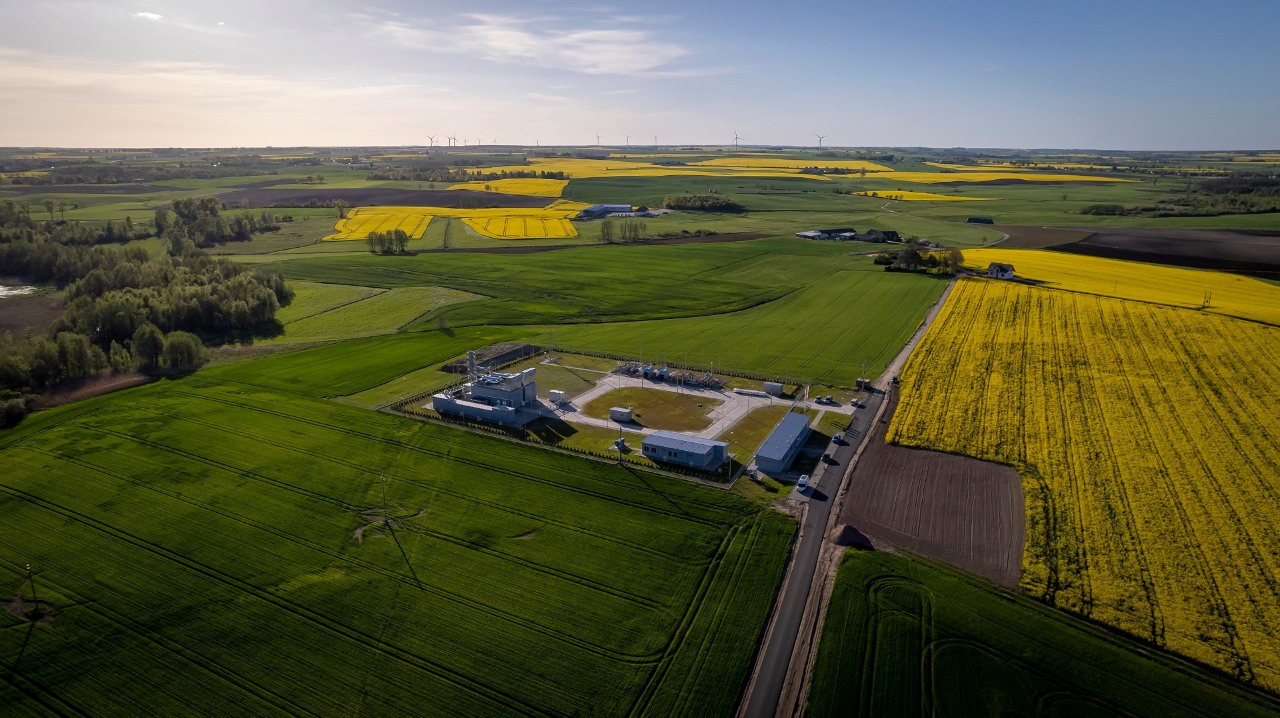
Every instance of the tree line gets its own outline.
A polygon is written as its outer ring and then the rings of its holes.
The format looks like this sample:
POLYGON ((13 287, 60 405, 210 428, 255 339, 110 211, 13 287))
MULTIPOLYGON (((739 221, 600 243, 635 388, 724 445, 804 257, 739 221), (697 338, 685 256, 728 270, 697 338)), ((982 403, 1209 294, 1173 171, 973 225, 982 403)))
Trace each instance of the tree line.
POLYGON ((451 169, 443 167, 426 167, 410 169, 392 169, 370 172, 367 176, 368 180, 383 181, 403 181, 456 183, 472 181, 488 181, 502 179, 529 178, 558 179, 569 179, 566 173, 558 171, 514 170, 506 170, 498 172, 486 172, 482 170, 451 169))
POLYGON ((208 214, 186 206, 164 233, 170 239, 169 252, 152 258, 143 248, 63 243, 55 232, 27 225, 23 215, 0 203, 0 265, 5 273, 33 283, 57 283, 65 288, 66 308, 43 337, 0 337, 0 424, 9 425, 21 419, 34 403, 34 395, 65 382, 111 372, 185 370, 199 365, 204 355, 204 340, 215 342, 278 330, 275 311, 292 300, 293 292, 275 270, 254 269, 206 254, 176 229, 208 214))
POLYGON ((720 212, 740 212, 744 210, 742 206, 722 195, 712 194, 685 194, 666 196, 663 201, 663 207, 669 209, 720 212))
POLYGON ((404 230, 396 229, 384 232, 380 231, 372 231, 367 238, 367 244, 370 252, 374 254, 401 254, 405 252, 410 237, 404 230))

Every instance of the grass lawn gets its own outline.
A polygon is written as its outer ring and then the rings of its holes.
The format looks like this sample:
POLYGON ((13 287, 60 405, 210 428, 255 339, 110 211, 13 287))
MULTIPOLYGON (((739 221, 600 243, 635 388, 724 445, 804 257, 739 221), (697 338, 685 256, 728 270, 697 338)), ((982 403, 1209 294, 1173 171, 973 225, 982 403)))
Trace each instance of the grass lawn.
POLYGON ((1061 715, 1084 716, 1142 715, 1175 718, 1186 716, 1274 716, 1280 705, 1194 665, 961 574, 891 554, 850 549, 843 559, 827 615, 808 700, 807 716, 951 715, 958 716, 1017 715, 1061 715))
POLYGON ((624 387, 607 392, 589 402, 580 409, 585 415, 608 420, 610 407, 632 407, 634 423, 649 428, 677 431, 696 431, 711 426, 707 414, 721 404, 721 400, 703 396, 641 387, 624 387))
POLYGON ((717 437, 717 440, 730 443, 729 451, 743 461, 747 463, 781 420, 789 411, 789 404, 779 403, 753 409, 728 430, 717 437))
POLYGON ((0 610, 0 714, 136 714, 281 715, 352 713, 457 716, 513 715, 728 715, 739 697, 794 533, 795 521, 722 491, 458 431, 243 384, 222 384, 197 374, 42 412, 0 436, 0 503, 0 584, 10 596, 26 588, 24 565, 32 565, 39 599, 53 608, 53 625, 37 625, 0 610))
MULTIPOLYGON (((564 448, 601 454, 613 453, 613 445, 619 436, 618 430, 580 424, 557 419, 540 418, 529 424, 526 428, 543 443, 564 448)), ((654 462, 645 457, 640 450, 644 435, 638 432, 623 430, 622 435, 631 450, 626 455, 629 462, 649 466, 655 466, 654 462)))

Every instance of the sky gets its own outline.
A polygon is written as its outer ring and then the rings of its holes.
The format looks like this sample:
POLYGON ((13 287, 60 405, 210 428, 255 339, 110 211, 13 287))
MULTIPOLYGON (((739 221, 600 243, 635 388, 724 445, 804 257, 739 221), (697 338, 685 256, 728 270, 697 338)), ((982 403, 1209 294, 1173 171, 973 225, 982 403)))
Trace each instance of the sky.
POLYGON ((212 147, 421 145, 453 135, 459 143, 580 145, 661 145, 731 143, 736 133, 746 145, 816 145, 862 147, 972 147, 1158 150, 1273 149, 1280 147, 1280 7, 1276 0, 1045 2, 872 0, 552 2, 537 0, 405 1, 260 0, 0 1, 0 146, 133 147, 212 147))

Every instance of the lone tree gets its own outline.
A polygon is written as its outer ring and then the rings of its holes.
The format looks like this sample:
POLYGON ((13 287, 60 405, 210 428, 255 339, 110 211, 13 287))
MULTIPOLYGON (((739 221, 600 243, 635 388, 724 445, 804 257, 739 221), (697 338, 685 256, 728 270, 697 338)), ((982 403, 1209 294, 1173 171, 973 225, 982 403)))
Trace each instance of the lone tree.
POLYGON ((154 324, 148 322, 139 326, 133 334, 131 346, 133 355, 140 361, 140 368, 146 370, 153 369, 159 365, 159 361, 165 349, 164 335, 154 324))
POLYGON ((344 200, 340 199, 336 199, 332 204, 337 211, 339 219, 346 217, 350 205, 344 200))

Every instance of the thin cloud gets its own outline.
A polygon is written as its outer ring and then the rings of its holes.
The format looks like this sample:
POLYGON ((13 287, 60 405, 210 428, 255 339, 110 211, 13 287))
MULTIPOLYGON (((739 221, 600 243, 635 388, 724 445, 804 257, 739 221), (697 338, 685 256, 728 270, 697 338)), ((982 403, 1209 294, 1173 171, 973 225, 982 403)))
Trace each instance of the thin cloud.
POLYGON ((144 19, 151 21, 158 21, 162 20, 164 16, 157 13, 146 11, 140 11, 132 14, 133 17, 144 19))
POLYGON ((689 76, 707 74, 705 70, 676 67, 677 63, 690 57, 689 51, 679 45, 658 38, 645 28, 628 27, 588 28, 563 28, 557 21, 490 14, 468 14, 445 27, 437 23, 430 26, 393 19, 375 20, 369 29, 371 35, 383 38, 403 47, 420 51, 465 54, 499 64, 517 64, 543 68, 566 70, 593 75, 614 75, 644 77, 689 76))

